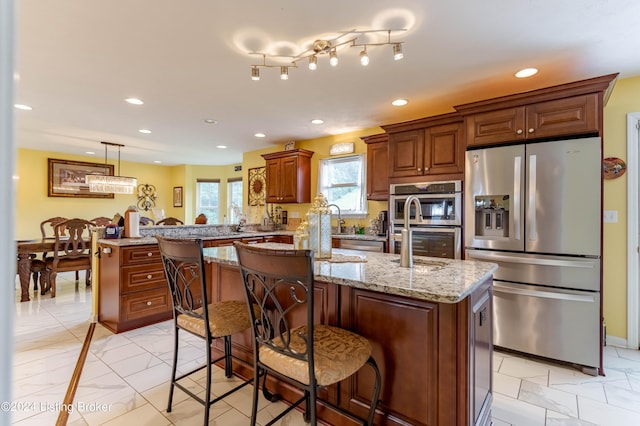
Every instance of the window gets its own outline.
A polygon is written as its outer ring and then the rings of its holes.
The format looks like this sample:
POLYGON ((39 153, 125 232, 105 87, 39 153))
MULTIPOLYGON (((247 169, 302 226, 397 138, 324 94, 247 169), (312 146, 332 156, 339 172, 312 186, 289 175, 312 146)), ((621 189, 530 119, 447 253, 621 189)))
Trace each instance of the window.
POLYGON ((219 179, 198 179, 196 185, 196 206, 197 214, 203 213, 207 218, 207 224, 219 224, 219 179))
POLYGON ((320 160, 319 180, 319 192, 326 196, 329 202, 338 205, 343 216, 350 215, 366 215, 367 211, 365 192, 365 154, 361 154, 332 158, 328 158, 320 160))
POLYGON ((237 217, 237 213, 241 213, 243 205, 242 201, 243 197, 243 185, 242 178, 229 178, 227 182, 227 200, 229 223, 234 223, 234 224, 239 222, 239 218, 237 217))

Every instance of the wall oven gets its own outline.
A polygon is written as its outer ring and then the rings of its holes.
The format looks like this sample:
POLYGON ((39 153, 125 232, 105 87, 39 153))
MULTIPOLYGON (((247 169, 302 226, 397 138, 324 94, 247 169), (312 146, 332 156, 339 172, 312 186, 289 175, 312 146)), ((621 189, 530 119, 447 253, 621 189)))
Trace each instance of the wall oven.
POLYGON ((401 231, 404 226, 405 214, 409 214, 409 221, 412 231, 412 238, 413 254, 425 256, 460 259, 462 254, 461 231, 462 203, 462 181, 431 182, 407 184, 391 184, 390 189, 390 223, 392 238, 392 252, 399 253, 401 245, 401 231), (415 203, 411 204, 409 212, 404 211, 405 202, 410 195, 415 195, 419 200, 423 220, 420 222, 415 210, 415 203))

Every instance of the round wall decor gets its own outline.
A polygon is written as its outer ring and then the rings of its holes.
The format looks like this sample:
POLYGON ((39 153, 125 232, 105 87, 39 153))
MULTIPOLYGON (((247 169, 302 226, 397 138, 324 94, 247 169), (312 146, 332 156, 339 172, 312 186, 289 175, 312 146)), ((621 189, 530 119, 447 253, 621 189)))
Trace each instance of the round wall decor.
POLYGON ((626 171, 626 163, 622 159, 614 157, 608 157, 603 160, 603 173, 605 179, 612 179, 617 178, 623 175, 626 171))

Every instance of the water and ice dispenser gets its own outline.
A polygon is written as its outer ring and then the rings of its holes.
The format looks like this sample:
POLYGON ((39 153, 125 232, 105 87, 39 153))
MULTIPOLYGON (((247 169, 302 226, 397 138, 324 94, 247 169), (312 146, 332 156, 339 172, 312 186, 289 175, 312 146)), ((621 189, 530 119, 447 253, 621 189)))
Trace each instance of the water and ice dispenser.
POLYGON ((510 199, 509 195, 483 195, 474 197, 475 211, 475 233, 476 237, 509 237, 509 225, 510 199))

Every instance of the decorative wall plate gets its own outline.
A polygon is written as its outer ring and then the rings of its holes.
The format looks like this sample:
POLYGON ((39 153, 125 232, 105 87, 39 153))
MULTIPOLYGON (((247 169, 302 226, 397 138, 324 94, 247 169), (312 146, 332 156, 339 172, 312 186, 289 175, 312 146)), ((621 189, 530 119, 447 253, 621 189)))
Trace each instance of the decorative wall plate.
POLYGON ((265 198, 266 182, 265 178, 266 174, 266 167, 260 167, 256 168, 248 169, 248 206, 260 206, 265 204, 265 198))
POLYGON ((608 157, 603 160, 603 171, 605 179, 612 179, 617 178, 623 175, 626 171, 626 163, 622 159, 614 157, 608 157))

